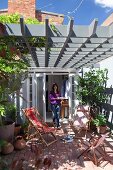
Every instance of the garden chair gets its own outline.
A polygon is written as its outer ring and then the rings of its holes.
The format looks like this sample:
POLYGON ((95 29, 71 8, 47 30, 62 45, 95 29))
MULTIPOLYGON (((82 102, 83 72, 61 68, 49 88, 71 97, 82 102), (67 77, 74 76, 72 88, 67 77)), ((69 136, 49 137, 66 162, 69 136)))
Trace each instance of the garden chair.
POLYGON ((74 132, 76 136, 75 138, 76 138, 78 134, 78 138, 83 134, 82 132, 86 133, 84 135, 86 138, 87 134, 87 133, 90 129, 90 123, 91 119, 90 117, 88 107, 87 110, 84 106, 80 105, 82 106, 78 106, 75 114, 73 117, 73 118, 70 122, 70 126, 74 132))
POLYGON ((108 156, 105 150, 104 143, 104 141, 106 137, 109 133, 107 133, 99 137, 94 136, 92 137, 91 137, 89 141, 82 141, 81 145, 82 144, 83 144, 88 147, 77 157, 79 159, 82 155, 86 157, 90 160, 96 165, 99 166, 102 160, 105 160, 111 162, 109 156, 109 154, 108 156))
POLYGON ((35 133, 31 136, 38 136, 42 143, 46 145, 47 147, 57 141, 56 137, 54 133, 56 129, 52 127, 49 127, 47 123, 46 122, 45 123, 43 119, 36 108, 33 107, 31 108, 22 109, 23 112, 27 118, 30 123, 28 129, 28 134, 30 134, 31 127, 32 128, 36 129, 35 130, 35 133), (47 142, 45 138, 44 139, 44 135, 48 135, 47 136, 51 135, 53 138, 54 139, 50 142, 47 142))

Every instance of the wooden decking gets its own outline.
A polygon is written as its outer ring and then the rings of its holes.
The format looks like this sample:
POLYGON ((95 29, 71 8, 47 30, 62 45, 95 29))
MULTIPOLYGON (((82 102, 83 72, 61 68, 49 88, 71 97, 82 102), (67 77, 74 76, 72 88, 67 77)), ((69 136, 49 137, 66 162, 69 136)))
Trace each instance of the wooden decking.
MULTIPOLYGON (((113 165, 109 163, 104 161, 99 167, 95 166, 92 161, 87 160, 86 158, 80 157, 80 159, 77 159, 77 157, 80 153, 83 148, 83 146, 81 146, 80 140, 76 139, 75 139, 71 142, 67 143, 62 140, 68 134, 74 134, 68 123, 62 123, 62 127, 61 129, 56 131, 56 136, 57 134, 58 141, 50 146, 48 148, 39 143, 37 144, 40 149, 41 147, 42 152, 39 156, 39 157, 41 160, 41 162, 39 168, 36 168, 42 170, 47 169, 44 165, 43 162, 44 158, 47 157, 51 159, 51 166, 48 168, 51 170, 102 170, 100 169, 109 170, 113 170, 113 165)), ((28 145, 24 150, 18 151, 14 151, 10 154, 8 155, 2 155, 2 159, 7 161, 6 162, 10 165, 14 160, 19 160, 24 159, 24 169, 27 170, 36 170, 36 169, 34 166, 34 162, 33 162, 36 157, 34 155, 31 151, 29 147, 29 142, 27 143, 28 145)), ((111 136, 111 138, 107 137, 105 142, 106 144, 106 148, 109 155, 110 153, 111 159, 112 161, 113 159, 113 140, 111 136)), ((13 169, 16 170, 18 169, 13 169)))

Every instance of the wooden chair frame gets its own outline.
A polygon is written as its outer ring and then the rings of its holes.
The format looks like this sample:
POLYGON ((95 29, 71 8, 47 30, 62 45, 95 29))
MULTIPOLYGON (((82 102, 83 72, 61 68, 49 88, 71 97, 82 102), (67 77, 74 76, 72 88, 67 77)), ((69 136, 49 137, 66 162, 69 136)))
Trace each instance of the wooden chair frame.
MULTIPOLYGON (((70 125, 70 126, 74 132, 76 135, 76 133, 79 134, 82 132, 83 129, 85 132, 85 139, 87 135, 87 133, 90 129, 90 125, 91 119, 90 114, 88 108, 86 111, 84 107, 84 105, 83 107, 82 104, 80 109, 78 106, 77 111, 76 113, 79 114, 77 113, 82 112, 84 116, 85 117, 86 117, 88 121, 86 122, 85 126, 81 126, 83 125, 81 124, 78 130, 76 125, 74 125, 74 121, 77 121, 77 119, 69 121, 70 125)), ((77 138, 82 138, 78 136, 79 137, 74 137, 77 138)), ((80 124, 80 123, 78 120, 79 124, 80 124)))
POLYGON ((91 137, 89 141, 88 141, 86 145, 86 142, 83 142, 83 145, 84 143, 87 147, 77 158, 79 159, 82 155, 85 156, 90 160, 96 165, 99 166, 101 162, 103 159, 110 162, 110 159, 108 159, 108 155, 107 157, 104 145, 104 141, 106 137, 109 133, 104 134, 103 136, 99 137, 94 137, 96 136, 91 137), (101 157, 100 158, 98 157, 98 153, 101 157), (90 156, 89 154, 90 152, 90 156))
POLYGON ((34 135, 31 135, 33 138, 35 136, 39 138, 41 142, 47 146, 47 147, 52 144, 56 142, 57 141, 56 137, 54 133, 56 130, 55 128, 49 127, 47 123, 45 122, 36 108, 33 107, 31 108, 22 109, 22 110, 26 117, 29 122, 28 131, 28 139, 30 139, 30 134, 31 129, 33 128, 35 129, 35 133, 32 134, 34 135), (45 135, 51 135, 53 137, 53 141, 52 141, 48 143, 46 141, 43 136, 43 135, 47 134, 45 135))

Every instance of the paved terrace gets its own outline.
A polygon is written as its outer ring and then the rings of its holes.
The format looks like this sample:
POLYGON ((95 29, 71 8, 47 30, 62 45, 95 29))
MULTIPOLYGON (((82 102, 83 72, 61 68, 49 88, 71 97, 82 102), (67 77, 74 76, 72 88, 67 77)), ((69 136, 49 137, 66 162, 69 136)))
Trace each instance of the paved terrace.
MULTIPOLYGON (((78 160, 77 157, 83 149, 84 147, 85 146, 81 145, 80 140, 76 139, 69 143, 65 143, 62 139, 68 134, 74 134, 68 123, 62 123, 62 127, 61 129, 56 131, 56 136, 57 134, 58 141, 50 146, 48 148, 39 143, 37 145, 39 149, 39 151, 37 155, 35 156, 33 152, 31 152, 29 145, 30 142, 28 142, 26 148, 20 151, 13 151, 11 154, 7 155, 2 155, 3 160, 7 160, 5 161, 10 165, 13 161, 15 165, 15 160, 25 160, 23 161, 24 167, 23 169, 28 170, 34 170, 38 169, 42 170, 46 169, 53 170, 103 170, 101 169, 108 170, 113 170, 113 165, 107 162, 103 161, 99 167, 98 167, 94 165, 92 161, 90 161, 85 158, 81 157, 78 160), (51 163, 50 167, 44 166, 44 158, 46 158, 46 157, 51 159, 50 163, 51 163), (37 164, 37 166, 40 161, 39 167, 38 165, 36 169, 34 166, 34 160, 36 159, 38 160, 37 164)), ((107 151, 112 151, 107 154, 110 154, 112 161, 113 155, 113 139, 111 135, 111 138, 107 137, 105 141, 107 151)), ((14 167, 14 170, 21 170, 21 168, 17 168, 15 169, 14 167)), ((34 141, 31 142, 35 142, 35 139, 34 141)), ((21 165, 21 161, 20 162, 21 165)))

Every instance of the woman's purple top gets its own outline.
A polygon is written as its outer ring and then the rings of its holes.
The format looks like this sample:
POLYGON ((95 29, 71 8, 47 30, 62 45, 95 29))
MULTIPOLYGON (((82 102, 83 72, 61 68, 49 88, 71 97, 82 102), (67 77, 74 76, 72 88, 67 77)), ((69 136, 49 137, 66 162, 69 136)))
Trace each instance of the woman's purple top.
POLYGON ((54 98, 60 97, 60 93, 50 92, 49 97, 51 105, 52 104, 60 104, 61 100, 58 100, 54 98))

